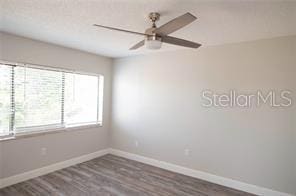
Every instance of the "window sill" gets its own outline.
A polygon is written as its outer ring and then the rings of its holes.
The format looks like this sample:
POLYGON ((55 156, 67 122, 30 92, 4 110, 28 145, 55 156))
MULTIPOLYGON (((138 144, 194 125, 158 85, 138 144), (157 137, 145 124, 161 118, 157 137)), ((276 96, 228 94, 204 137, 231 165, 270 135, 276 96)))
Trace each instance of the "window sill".
POLYGON ((98 127, 102 127, 102 123, 95 123, 93 124, 79 125, 66 127, 60 128, 49 128, 33 131, 28 132, 18 133, 17 134, 8 136, 0 137, 0 142, 3 141, 15 140, 18 139, 32 137, 44 135, 51 134, 66 132, 69 132, 84 129, 94 128, 98 127))

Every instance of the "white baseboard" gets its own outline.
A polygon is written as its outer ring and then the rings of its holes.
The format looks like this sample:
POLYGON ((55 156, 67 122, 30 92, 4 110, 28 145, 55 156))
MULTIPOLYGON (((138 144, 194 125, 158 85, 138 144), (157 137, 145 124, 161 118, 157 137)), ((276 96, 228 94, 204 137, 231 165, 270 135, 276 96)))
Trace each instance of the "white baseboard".
POLYGON ((99 151, 64 161, 47 166, 9 177, 0 179, 0 188, 2 188, 27 180, 61 169, 77 164, 99 157, 109 153, 115 155, 119 156, 140 162, 161 168, 178 173, 197 178, 232 188, 243 191, 251 193, 258 195, 267 196, 294 196, 294 195, 286 193, 276 191, 269 189, 246 183, 215 175, 208 173, 184 167, 166 162, 154 159, 139 155, 118 150, 114 149, 104 149, 99 151))
POLYGON ((93 159, 104 155, 109 153, 111 151, 108 149, 104 149, 99 151, 77 157, 64 161, 60 162, 47 166, 16 175, 9 177, 1 179, 0 180, 0 188, 2 188, 27 180, 56 171, 70 166, 74 165, 93 159))
POLYGON ((154 166, 185 175, 197 178, 214 183, 218 184, 235 189, 262 196, 293 196, 293 195, 286 193, 280 192, 250 184, 227 178, 200 171, 191 169, 173 164, 166 162, 157 160, 139 155, 126 152, 114 149, 110 149, 110 153, 114 155, 120 156, 125 158, 133 160, 154 166))

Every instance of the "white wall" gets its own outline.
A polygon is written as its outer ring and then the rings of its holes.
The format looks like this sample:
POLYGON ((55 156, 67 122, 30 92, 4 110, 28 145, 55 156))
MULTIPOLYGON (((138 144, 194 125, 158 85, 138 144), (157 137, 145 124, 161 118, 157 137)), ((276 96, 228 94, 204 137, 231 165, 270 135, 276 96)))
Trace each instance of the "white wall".
POLYGON ((113 72, 112 147, 118 149, 214 174, 252 184, 284 192, 292 193, 296 192, 293 180, 293 163, 296 146, 293 142, 293 121, 292 108, 286 109, 273 109, 266 106, 248 109, 236 108, 205 108, 201 106, 201 93, 203 89, 210 89, 220 93, 235 89, 241 92, 253 92, 257 90, 284 89, 295 90, 296 63, 295 59, 296 53, 294 49, 296 42, 296 36, 211 47, 203 47, 197 50, 182 50, 170 52, 160 52, 153 54, 124 58, 116 60, 113 72), (191 153, 188 157, 184 155, 184 149, 190 149, 191 153), (139 146, 134 146, 137 139, 139 146))
MULTIPOLYGON (((294 119, 293 117, 294 121, 294 145, 293 150, 294 148, 294 154, 291 155, 294 157, 294 185, 296 184, 296 149, 295 151, 296 147, 296 119, 295 121, 296 117, 296 107, 294 103, 294 119)), ((296 195, 296 186, 294 186, 294 194, 296 195)), ((296 92, 296 87, 295 90, 294 92, 296 92)), ((296 59, 296 56, 295 57, 296 59)))
MULTIPOLYGON (((294 108, 294 116, 293 120, 294 124, 294 145, 293 150, 294 148, 294 154, 292 154, 292 157, 294 157, 294 185, 296 185, 296 103, 295 101, 293 106, 294 108)), ((294 40, 294 50, 293 48, 294 53, 295 55, 296 54, 296 44, 296 40, 294 40)), ((296 86, 294 81, 294 91, 296 94, 296 86)), ((294 193, 296 196, 296 186, 294 186, 294 193)), ((296 55, 295 56, 294 54, 294 58, 295 62, 296 62, 296 55)), ((295 63, 294 65, 295 67, 296 63, 295 63)))
POLYGON ((1 186, 1 182, 2 170, 3 170, 2 167, 3 167, 2 162, 2 143, 0 143, 0 184, 1 186))
POLYGON ((109 146, 110 103, 111 99, 111 83, 112 63, 112 59, 67 48, 32 40, 16 36, 0 33, 0 40, 1 46, 0 51, 0 59, 16 62, 25 62, 59 67, 72 69, 80 71, 97 73, 105 75, 104 102, 103 123, 103 127, 79 130, 69 132, 52 134, 1 142, 1 149, 0 153, 2 157, 0 164, 0 168, 2 168, 2 178, 10 176, 34 169, 57 162, 63 161, 72 158, 104 149, 109 146), (48 152, 46 156, 41 156, 41 147, 46 147, 48 152))
MULTIPOLYGON (((293 149, 294 149, 292 153, 293 153, 292 156, 294 159, 294 193, 296 196, 296 185, 295 187, 296 183, 296 98, 293 105, 293 107, 294 113, 292 121, 293 121, 294 139, 294 144, 293 149)), ((294 43, 293 46, 293 51, 292 49, 294 56, 294 62, 296 62, 296 38, 293 43, 294 43)), ((295 76, 294 78, 294 92, 295 92, 294 94, 296 97, 295 93, 296 93, 295 76)), ((296 63, 294 63, 295 71, 296 69, 296 63)), ((296 74, 296 70, 294 73, 296 74)))

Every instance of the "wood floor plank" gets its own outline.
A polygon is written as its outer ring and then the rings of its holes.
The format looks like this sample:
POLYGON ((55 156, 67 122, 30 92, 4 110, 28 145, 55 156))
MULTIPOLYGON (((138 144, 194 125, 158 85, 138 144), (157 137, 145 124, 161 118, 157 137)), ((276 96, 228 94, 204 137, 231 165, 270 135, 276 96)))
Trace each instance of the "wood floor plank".
POLYGON ((87 196, 252 196, 252 194, 246 193, 202 180, 179 174, 155 167, 109 154, 104 156, 73 166, 45 175, 24 182, 0 189, 0 196, 87 196))

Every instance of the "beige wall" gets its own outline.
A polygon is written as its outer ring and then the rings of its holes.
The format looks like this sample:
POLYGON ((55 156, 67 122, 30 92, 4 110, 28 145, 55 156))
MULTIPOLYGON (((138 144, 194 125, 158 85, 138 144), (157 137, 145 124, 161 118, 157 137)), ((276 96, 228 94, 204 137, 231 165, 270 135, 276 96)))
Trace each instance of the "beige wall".
MULTIPOLYGON (((201 106, 201 89, 210 89, 223 92, 233 89, 244 91, 275 89, 292 89, 296 92, 295 80, 296 68, 296 37, 286 37, 275 39, 229 45, 202 48, 195 51, 191 50, 183 50, 171 52, 159 52, 155 54, 119 59, 115 61, 113 92, 113 100, 112 147, 134 153, 245 182, 285 192, 296 193, 296 120, 296 111, 294 103, 294 109, 277 110, 266 107, 248 109, 228 108, 223 109, 205 108, 201 106), (190 149, 190 156, 184 156, 184 149, 190 149), (135 141, 139 141, 139 147, 135 146, 135 141)), ((45 43, 6 34, 0 32, 0 59, 41 64, 104 74, 105 78, 104 107, 104 127, 94 128, 64 133, 60 133, 15 140, 0 142, 0 178, 10 176, 109 147, 109 131, 111 96, 112 60, 107 58, 45 43), (41 147, 45 147, 49 150, 47 156, 41 156, 41 147)))
POLYGON ((292 108, 286 109, 276 109, 265 106, 257 108, 246 109, 238 108, 205 108, 201 106, 201 93, 203 89, 210 89, 220 93, 235 89, 241 92, 254 92, 258 90, 266 91, 272 89, 295 89, 296 63, 295 58, 296 54, 294 48, 296 37, 284 37, 275 39, 208 47, 203 47, 197 50, 182 50, 170 52, 158 52, 154 54, 124 58, 116 60, 113 72, 112 147, 122 150, 169 162, 240 181, 284 192, 294 193, 296 184, 293 180, 293 163, 296 147, 293 141, 293 123, 295 119, 292 114, 292 108), (190 150, 189 156, 184 155, 185 148, 190 150), (137 148, 135 144, 137 140, 139 144, 137 148))
POLYGON ((9 141, 1 142, 0 161, 0 168, 2 168, 2 178, 10 176, 34 169, 47 165, 97 151, 105 148, 109 146, 109 133, 110 113, 111 87, 112 59, 67 48, 36 41, 2 33, 0 33, 0 40, 1 46, 0 59, 5 60, 21 62, 25 62, 59 67, 73 69, 80 71, 97 73, 105 75, 103 127, 86 129, 64 133, 51 134, 47 135, 9 141), (46 147, 48 152, 46 156, 41 156, 41 148, 46 147))

